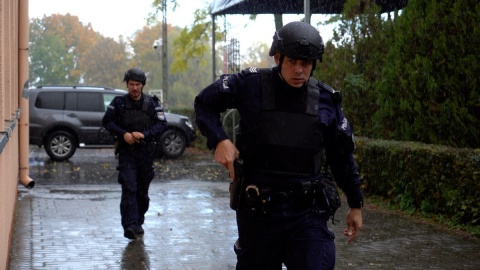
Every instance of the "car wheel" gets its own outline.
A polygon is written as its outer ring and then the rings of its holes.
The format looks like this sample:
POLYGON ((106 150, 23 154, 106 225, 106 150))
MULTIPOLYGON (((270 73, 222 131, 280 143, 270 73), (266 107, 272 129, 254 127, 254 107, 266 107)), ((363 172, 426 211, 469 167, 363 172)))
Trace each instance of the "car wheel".
POLYGON ((75 152, 77 147, 74 138, 72 134, 66 131, 55 131, 48 136, 45 142, 45 149, 47 153, 52 160, 59 161, 63 161, 69 159, 75 152))
POLYGON ((179 131, 171 129, 172 130, 168 130, 162 134, 158 142, 157 148, 159 148, 157 152, 158 155, 161 155, 166 158, 176 158, 180 157, 183 153, 186 147, 186 139, 183 133, 179 131))

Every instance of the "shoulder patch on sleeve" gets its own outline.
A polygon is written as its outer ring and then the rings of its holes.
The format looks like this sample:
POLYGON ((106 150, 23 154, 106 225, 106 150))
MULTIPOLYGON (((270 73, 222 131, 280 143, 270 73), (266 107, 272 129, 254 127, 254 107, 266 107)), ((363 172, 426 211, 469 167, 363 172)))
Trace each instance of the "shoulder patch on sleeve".
POLYGON ((228 81, 229 77, 229 75, 225 74, 226 75, 222 75, 221 80, 222 78, 222 88, 225 89, 229 89, 228 81))
POLYGON ((244 75, 248 75, 254 73, 258 73, 258 69, 255 67, 248 67, 250 68, 246 68, 241 71, 242 74, 244 75))
POLYGON ((157 117, 160 121, 164 121, 166 120, 165 115, 163 111, 159 112, 157 112, 157 117))
POLYGON ((243 70, 242 71, 243 75, 257 74, 270 73, 272 72, 272 69, 270 68, 264 68, 250 67, 243 70))
POLYGON ((250 67, 244 70, 246 71, 244 72, 249 73, 258 73, 258 69, 255 67, 250 67))

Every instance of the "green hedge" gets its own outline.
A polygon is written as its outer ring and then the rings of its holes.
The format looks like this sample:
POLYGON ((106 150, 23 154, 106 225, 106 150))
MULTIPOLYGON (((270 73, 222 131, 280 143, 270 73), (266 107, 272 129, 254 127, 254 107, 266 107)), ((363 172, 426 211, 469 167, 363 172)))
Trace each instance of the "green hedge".
POLYGON ((461 149, 444 146, 425 144, 421 143, 378 140, 373 140, 365 138, 356 138, 357 147, 355 153, 360 172, 364 180, 363 190, 366 195, 374 195, 389 199, 404 210, 411 211, 421 211, 426 214, 434 214, 448 217, 454 224, 469 225, 480 225, 480 149, 461 149))

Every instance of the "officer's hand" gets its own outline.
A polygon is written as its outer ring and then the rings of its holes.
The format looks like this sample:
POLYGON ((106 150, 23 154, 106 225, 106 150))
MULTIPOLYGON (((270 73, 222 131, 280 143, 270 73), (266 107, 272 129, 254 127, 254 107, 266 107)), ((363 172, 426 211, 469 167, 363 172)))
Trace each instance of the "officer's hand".
POLYGON ((128 133, 125 133, 123 137, 124 137, 125 142, 126 142, 131 145, 135 143, 137 143, 140 141, 134 137, 132 133, 126 132, 128 133))
POLYGON ((239 152, 238 150, 235 146, 229 139, 225 139, 225 140, 219 142, 216 147, 215 152, 215 161, 219 163, 225 167, 229 172, 230 178, 233 180, 235 176, 234 173, 234 167, 233 163, 235 159, 239 157, 239 152))
POLYGON ((344 236, 350 237, 348 239, 348 243, 352 242, 355 238, 357 238, 359 233, 362 226, 362 212, 361 208, 351 208, 347 214, 346 220, 347 226, 347 227, 344 231, 344 236))
POLYGON ((140 132, 132 132, 132 134, 133 138, 137 140, 137 142, 138 142, 143 139, 145 138, 144 134, 140 132))

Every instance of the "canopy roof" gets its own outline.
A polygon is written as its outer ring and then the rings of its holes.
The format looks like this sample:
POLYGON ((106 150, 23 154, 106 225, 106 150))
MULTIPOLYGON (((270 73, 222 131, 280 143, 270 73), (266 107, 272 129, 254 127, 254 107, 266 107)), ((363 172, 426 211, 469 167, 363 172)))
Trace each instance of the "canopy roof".
MULTIPOLYGON (((213 0, 211 8, 211 15, 244 14, 299 14, 304 13, 304 0, 213 0)), ((310 0, 310 14, 339 14, 342 12, 344 4, 347 0, 310 0)), ((381 6, 381 13, 383 13, 401 9, 407 5, 408 0, 376 0, 376 3, 381 6)))

